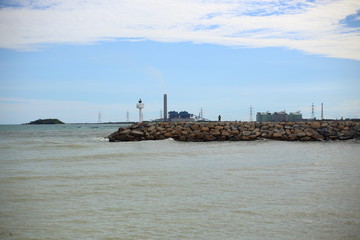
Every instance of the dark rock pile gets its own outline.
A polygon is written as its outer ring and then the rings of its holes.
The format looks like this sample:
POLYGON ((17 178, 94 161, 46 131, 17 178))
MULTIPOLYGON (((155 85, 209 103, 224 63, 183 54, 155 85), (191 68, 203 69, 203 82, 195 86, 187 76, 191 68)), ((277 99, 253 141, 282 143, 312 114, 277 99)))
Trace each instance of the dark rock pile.
POLYGON ((218 122, 149 122, 137 123, 127 127, 122 127, 116 132, 108 136, 110 142, 125 141, 160 140, 170 138, 180 141, 200 142, 211 141, 244 141, 262 139, 270 139, 290 141, 311 141, 334 140, 344 140, 356 138, 360 138, 360 122, 348 121, 313 121, 309 122, 218 122))

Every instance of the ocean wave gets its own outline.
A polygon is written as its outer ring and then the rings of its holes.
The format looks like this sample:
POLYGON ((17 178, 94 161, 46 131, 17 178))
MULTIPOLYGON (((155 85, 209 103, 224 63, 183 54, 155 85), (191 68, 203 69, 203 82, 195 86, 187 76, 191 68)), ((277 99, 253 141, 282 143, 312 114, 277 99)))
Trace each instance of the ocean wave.
POLYGON ((110 140, 106 137, 95 137, 97 138, 92 138, 93 141, 98 142, 107 142, 110 140))

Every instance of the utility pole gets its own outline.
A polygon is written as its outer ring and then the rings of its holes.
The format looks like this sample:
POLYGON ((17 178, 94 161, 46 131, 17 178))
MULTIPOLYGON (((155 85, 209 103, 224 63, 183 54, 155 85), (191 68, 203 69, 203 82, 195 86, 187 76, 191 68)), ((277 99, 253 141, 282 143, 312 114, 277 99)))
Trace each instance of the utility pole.
POLYGON ((253 120, 253 109, 251 104, 250 106, 250 116, 249 119, 251 123, 253 120))
POLYGON ((102 123, 101 116, 101 112, 99 112, 98 115, 98 123, 102 123))
POLYGON ((311 117, 314 121, 315 120, 315 116, 314 107, 314 103, 312 103, 312 110, 311 117))

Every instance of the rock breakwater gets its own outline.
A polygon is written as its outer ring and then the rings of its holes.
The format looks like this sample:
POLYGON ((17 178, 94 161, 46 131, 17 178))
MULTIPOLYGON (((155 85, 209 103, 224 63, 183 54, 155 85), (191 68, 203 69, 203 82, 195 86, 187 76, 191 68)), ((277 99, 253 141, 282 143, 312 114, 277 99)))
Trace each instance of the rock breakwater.
POLYGON ((230 122, 150 122, 136 123, 127 127, 122 127, 116 132, 108 136, 110 142, 123 141, 161 140, 169 138, 180 141, 198 142, 213 141, 245 141, 263 139, 269 139, 289 141, 311 141, 334 140, 344 140, 356 138, 360 138, 360 122, 348 121, 321 121, 299 122, 239 122, 234 121, 230 122))

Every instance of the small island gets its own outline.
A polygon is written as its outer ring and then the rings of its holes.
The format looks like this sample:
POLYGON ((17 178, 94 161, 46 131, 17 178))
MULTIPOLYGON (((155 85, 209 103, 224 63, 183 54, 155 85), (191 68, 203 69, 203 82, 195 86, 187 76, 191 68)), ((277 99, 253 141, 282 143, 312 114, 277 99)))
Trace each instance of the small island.
POLYGON ((63 124, 65 123, 57 119, 37 119, 39 120, 32 121, 27 124, 63 124))

